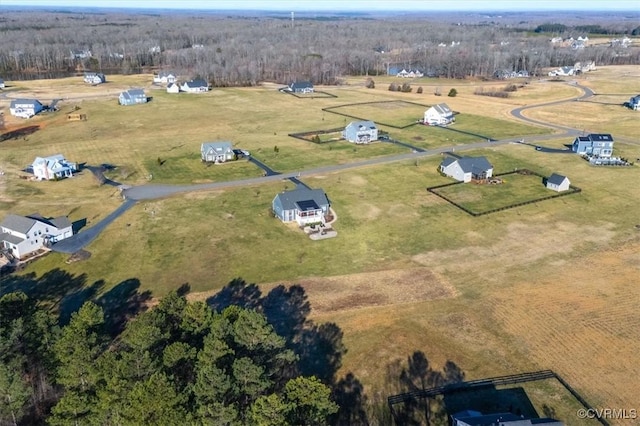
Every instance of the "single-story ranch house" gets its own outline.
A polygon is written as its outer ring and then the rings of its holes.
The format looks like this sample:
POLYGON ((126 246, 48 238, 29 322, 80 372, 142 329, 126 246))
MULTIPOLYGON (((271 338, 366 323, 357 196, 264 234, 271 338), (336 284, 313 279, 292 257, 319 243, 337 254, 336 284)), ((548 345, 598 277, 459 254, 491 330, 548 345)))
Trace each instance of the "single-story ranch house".
POLYGON ((295 93, 312 93, 314 92, 314 88, 311 82, 307 81, 298 81, 300 82, 295 82, 290 84, 287 89, 289 91, 295 93))
POLYGON ((366 144, 378 140, 378 130, 373 121, 355 121, 348 124, 342 134, 343 138, 350 142, 358 144, 366 144))
POLYGON ((479 157, 462 157, 460 158, 448 157, 443 160, 440 165, 440 171, 447 176, 451 177, 461 182, 469 182, 472 180, 480 180, 489 178, 493 176, 493 167, 485 157, 481 156, 479 157))
POLYGON ((33 172, 35 177, 40 180, 54 180, 72 176, 73 172, 77 170, 77 166, 76 163, 68 162, 63 155, 60 154, 47 157, 37 157, 32 164, 33 172))
POLYGON ((143 89, 134 88, 122 92, 119 96, 119 101, 120 105, 134 105, 138 104, 147 103, 148 99, 143 89))
POLYGON ((219 142, 215 142, 203 143, 201 146, 201 155, 202 161, 207 162, 220 163, 236 159, 236 156, 232 148, 232 143, 227 141, 221 141, 219 142))
POLYGON ((0 224, 0 239, 3 248, 9 250, 13 256, 19 259, 42 248, 49 243, 53 243, 73 236, 72 225, 66 216, 51 219, 47 219, 41 216, 36 214, 24 217, 12 214, 9 214, 0 224))
POLYGON ((208 83, 201 79, 191 80, 186 82, 181 85, 180 90, 189 93, 198 93, 207 92, 209 89, 208 83))
POLYGON ((431 107, 425 112, 424 117, 423 123, 426 125, 447 125, 453 123, 455 119, 453 112, 446 103, 441 103, 431 107))
POLYGON ((565 176, 559 174, 553 173, 547 178, 546 183, 546 188, 559 192, 565 191, 570 189, 570 180, 565 176))
POLYGON ((38 100, 34 99, 13 99, 10 104, 10 114, 17 117, 26 118, 30 118, 35 115, 42 111, 44 107, 38 100))
POLYGON ((586 155, 600 157, 611 157, 613 150, 614 141, 611 134, 590 134, 586 136, 578 136, 574 141, 572 145, 572 150, 581 155, 586 155))
POLYGON ((97 85, 97 84, 101 84, 106 82, 106 77, 103 73, 87 72, 84 75, 84 82, 87 83, 97 85))
POLYGON ((176 83, 177 81, 177 76, 175 73, 168 71, 161 71, 156 75, 154 75, 153 80, 154 83, 163 84, 172 83, 176 83))
POLYGON ((284 191, 276 195, 272 203, 272 208, 275 216, 279 218, 282 222, 296 222, 300 226, 304 226, 308 224, 325 223, 325 217, 329 212, 330 204, 325 192, 321 189, 310 189, 302 185, 298 185, 294 190, 288 191, 284 191))

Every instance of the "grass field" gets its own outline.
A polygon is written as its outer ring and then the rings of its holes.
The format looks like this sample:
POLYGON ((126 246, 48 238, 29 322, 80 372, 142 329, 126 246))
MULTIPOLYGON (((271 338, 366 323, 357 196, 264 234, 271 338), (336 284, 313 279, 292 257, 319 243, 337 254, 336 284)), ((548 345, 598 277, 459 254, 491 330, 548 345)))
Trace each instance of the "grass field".
MULTIPOLYGON (((556 194, 545 187, 542 178, 535 175, 515 173, 500 177, 502 184, 477 184, 473 183, 467 184, 462 183, 431 189, 435 193, 476 214, 480 214, 499 209, 506 208, 513 205, 542 199, 556 194)), ((551 200, 551 202, 560 200, 551 200)))
POLYGON ((345 105, 328 109, 327 111, 347 116, 360 120, 370 120, 381 125, 400 128, 412 125, 419 121, 423 118, 425 110, 430 106, 406 101, 384 101, 378 102, 345 105))
MULTIPOLYGON (((427 192, 425 188, 450 182, 436 172, 441 156, 367 167, 302 179, 309 185, 326 191, 337 214, 337 238, 316 242, 270 216, 269 208, 276 193, 294 186, 288 181, 217 191, 205 191, 137 204, 105 230, 88 248, 91 258, 66 265, 67 256, 53 253, 27 266, 23 273, 41 274, 58 267, 90 284, 102 280, 104 290, 135 277, 157 297, 188 282, 195 298, 204 297, 238 276, 267 288, 280 283, 300 283, 307 291, 314 321, 334 321, 344 332, 345 354, 340 374, 351 371, 364 384, 372 414, 394 388, 387 380, 388 369, 418 350, 425 353, 434 369, 442 369, 446 361, 452 361, 471 379, 551 368, 556 371, 595 407, 635 407, 640 355, 637 275, 640 256, 637 205, 640 193, 638 168, 594 168, 576 156, 544 153, 523 145, 502 145, 464 154, 486 156, 500 172, 523 166, 547 175, 559 171, 584 190, 579 194, 474 218, 427 192)), ((69 81, 21 82, 25 90, 51 100, 65 90, 70 99, 61 102, 62 113, 77 104, 90 119, 68 124, 62 115, 45 115, 24 122, 8 118, 9 130, 38 124, 39 129, 26 137, 2 141, 0 155, 0 213, 69 215, 71 220, 87 219, 89 227, 121 204, 120 194, 112 187, 99 186, 88 172, 60 182, 32 182, 20 179, 21 169, 37 155, 62 153, 73 161, 117 165, 113 178, 130 184, 166 182, 214 181, 259 175, 260 170, 245 161, 207 167, 197 158, 202 141, 229 140, 281 172, 408 151, 387 143, 358 147, 340 142, 317 145, 288 137, 287 133, 344 126, 346 118, 321 111, 326 107, 387 100, 407 100, 429 105, 439 98, 426 89, 424 95, 390 93, 377 78, 375 90, 353 84, 327 89, 338 98, 298 99, 270 87, 218 89, 203 95, 169 95, 146 84, 151 76, 113 77, 105 97, 74 98, 94 89, 69 81), (139 107, 119 107, 114 100, 119 88, 131 85, 147 87, 154 101, 139 107)), ((473 82, 428 81, 446 88, 457 87, 458 96, 445 101, 460 114, 455 127, 483 134, 520 135, 538 131, 518 123, 507 112, 519 105, 575 97, 575 87, 535 80, 506 100, 475 96, 473 82)), ((563 124, 594 123, 594 130, 633 137, 632 125, 619 119, 623 111, 601 103, 573 103, 530 110, 526 114, 563 124)), ((599 69, 582 82, 607 91, 639 89, 628 67, 599 69)), ((560 393, 542 388, 525 389, 539 412, 546 403, 569 425, 585 424, 572 414, 572 407, 560 393)), ((416 125, 395 138, 425 144, 464 143, 469 136, 416 125)), ((614 152, 630 158, 640 157, 640 146, 628 141, 615 144, 614 152)), ((560 137, 543 145, 558 148, 572 141, 560 137)))

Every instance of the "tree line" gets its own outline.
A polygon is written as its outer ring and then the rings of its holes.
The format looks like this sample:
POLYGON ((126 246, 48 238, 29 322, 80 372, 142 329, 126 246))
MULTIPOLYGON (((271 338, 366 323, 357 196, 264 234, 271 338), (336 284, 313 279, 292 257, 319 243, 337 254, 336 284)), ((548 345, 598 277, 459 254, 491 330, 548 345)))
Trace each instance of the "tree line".
MULTIPOLYGON (((32 274, 4 276, 0 283, 0 425, 42 424, 61 425, 215 424, 220 425, 352 425, 391 424, 393 420, 385 399, 388 395, 463 381, 464 373, 450 360, 441 372, 432 367, 423 353, 418 351, 404 361, 397 359, 388 365, 383 386, 366 394, 363 385, 353 373, 338 374, 346 348, 342 341, 342 330, 334 323, 317 324, 308 318, 311 307, 302 286, 277 286, 264 295, 257 285, 236 279, 205 301, 187 301, 188 286, 184 285, 153 304, 149 292, 138 292, 139 282, 135 279, 126 280, 105 292, 103 280, 88 285, 84 278, 56 269, 38 277, 32 274)), ((447 419, 444 404, 423 401, 402 410, 401 417, 419 424, 427 415, 432 419, 447 419)))
POLYGON ((588 16, 593 23, 581 21, 572 27, 566 24, 546 24, 506 17, 494 20, 447 15, 404 16, 386 19, 329 17, 298 19, 293 23, 286 19, 268 16, 229 16, 191 12, 171 13, 48 12, 6 10, 0 18, 0 31, 3 41, 0 45, 0 76, 6 79, 20 79, 64 76, 85 70, 125 74, 168 69, 187 77, 203 77, 215 86, 244 86, 269 81, 285 84, 302 79, 318 84, 338 84, 343 75, 384 75, 391 66, 420 67, 428 76, 455 78, 493 75, 496 70, 528 70, 532 75, 547 67, 556 67, 594 60, 599 65, 640 63, 640 51, 607 44, 576 50, 554 46, 549 42, 549 32, 568 36, 577 29, 612 34, 632 34, 638 23, 622 19, 588 16))

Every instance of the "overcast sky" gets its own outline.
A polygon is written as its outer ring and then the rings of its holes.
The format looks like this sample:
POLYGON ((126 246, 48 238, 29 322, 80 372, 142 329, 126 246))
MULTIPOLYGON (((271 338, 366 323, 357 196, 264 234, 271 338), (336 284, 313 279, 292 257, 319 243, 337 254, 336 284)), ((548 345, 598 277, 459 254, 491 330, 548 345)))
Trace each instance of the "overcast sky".
POLYGON ((500 11, 545 10, 613 10, 640 11, 640 0, 487 0, 455 0, 451 1, 431 0, 276 0, 0 0, 0 5, 51 6, 108 7, 161 8, 180 9, 213 9, 226 10, 231 9, 256 10, 303 11, 336 10, 365 11, 367 10, 426 11, 432 10, 447 11, 459 10, 464 11, 481 11, 496 10, 500 11))

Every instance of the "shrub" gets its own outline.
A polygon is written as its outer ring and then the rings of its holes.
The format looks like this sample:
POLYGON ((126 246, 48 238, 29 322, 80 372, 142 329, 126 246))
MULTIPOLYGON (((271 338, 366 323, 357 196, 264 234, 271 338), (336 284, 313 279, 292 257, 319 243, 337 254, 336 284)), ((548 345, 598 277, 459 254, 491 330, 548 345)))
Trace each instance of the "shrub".
POLYGON ((366 79, 365 86, 365 87, 370 89, 374 89, 375 88, 375 84, 374 80, 370 77, 366 79))
POLYGON ((403 83, 400 90, 404 93, 408 93, 412 91, 412 89, 409 83, 403 83))
POLYGON ((416 93, 418 94, 422 94, 423 92, 423 88, 421 85, 419 88, 418 86, 416 93))
POLYGON ((517 86, 514 84, 509 84, 503 88, 503 91, 508 92, 516 92, 517 90, 517 86))
POLYGON ((389 85, 389 91, 397 91, 398 89, 397 84, 393 82, 389 85))
POLYGON ((457 96, 457 90, 454 88, 450 89, 450 90, 448 94, 449 97, 453 97, 457 96))

